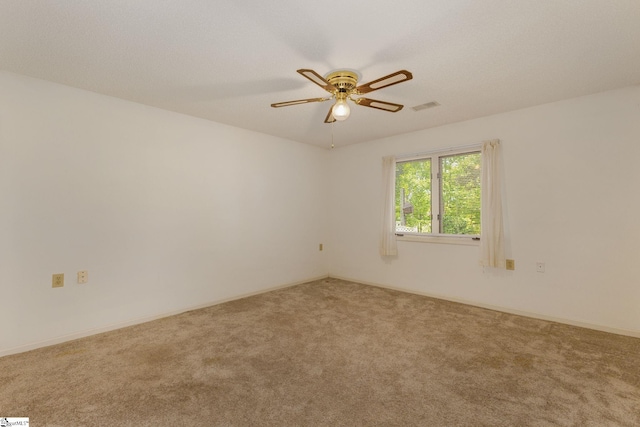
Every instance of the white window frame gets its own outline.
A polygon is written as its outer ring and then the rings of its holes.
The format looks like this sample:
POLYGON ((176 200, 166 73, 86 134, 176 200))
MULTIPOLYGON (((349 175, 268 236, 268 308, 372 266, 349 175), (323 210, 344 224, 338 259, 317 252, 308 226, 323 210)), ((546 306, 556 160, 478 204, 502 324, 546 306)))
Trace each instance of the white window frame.
MULTIPOLYGON (((396 156, 396 164, 421 160, 430 159, 431 165, 431 207, 432 211, 431 220, 431 230, 440 230, 440 224, 442 211, 442 207, 440 203, 440 194, 442 190, 442 186, 440 174, 440 158, 457 155, 475 153, 481 153, 482 148, 482 144, 475 144, 466 146, 442 149, 419 153, 400 156, 396 156)), ((475 246, 479 246, 480 242, 480 235, 458 235, 439 233, 394 232, 398 241, 407 241, 437 243, 454 244, 475 246)))

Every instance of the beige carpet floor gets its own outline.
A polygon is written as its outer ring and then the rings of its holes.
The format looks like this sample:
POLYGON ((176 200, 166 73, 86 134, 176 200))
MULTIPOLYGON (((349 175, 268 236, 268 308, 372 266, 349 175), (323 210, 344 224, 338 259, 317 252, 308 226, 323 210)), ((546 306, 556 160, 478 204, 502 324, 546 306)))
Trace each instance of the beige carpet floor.
POLYGON ((335 279, 324 279, 58 345, 0 358, 0 417, 29 417, 31 426, 508 426, 640 426, 640 339, 582 329, 335 279))

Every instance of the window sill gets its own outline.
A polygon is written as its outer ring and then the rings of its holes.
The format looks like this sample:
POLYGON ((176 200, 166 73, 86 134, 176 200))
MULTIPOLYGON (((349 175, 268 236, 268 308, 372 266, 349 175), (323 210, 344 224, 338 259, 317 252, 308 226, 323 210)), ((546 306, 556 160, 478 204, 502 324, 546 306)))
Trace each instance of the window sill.
POLYGON ((475 240, 470 236, 433 235, 421 235, 406 233, 401 234, 403 235, 395 235, 398 241, 418 242, 425 243, 450 244, 456 245, 479 246, 480 240, 475 240))

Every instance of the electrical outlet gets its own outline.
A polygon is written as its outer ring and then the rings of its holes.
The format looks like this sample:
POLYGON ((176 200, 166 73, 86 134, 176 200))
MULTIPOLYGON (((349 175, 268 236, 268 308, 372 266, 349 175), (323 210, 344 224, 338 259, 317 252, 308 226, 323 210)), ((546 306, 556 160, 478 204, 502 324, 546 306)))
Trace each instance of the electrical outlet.
POLYGON ((77 274, 77 283, 80 284, 84 284, 88 282, 88 271, 84 270, 85 271, 79 271, 77 274))
POLYGON ((545 271, 545 263, 543 262, 537 262, 536 265, 536 271, 542 273, 546 272, 545 271))
POLYGON ((63 287, 64 285, 64 274, 62 273, 58 274, 53 274, 52 279, 52 287, 55 288, 63 287))
POLYGON ((515 270, 515 260, 511 259, 506 259, 506 270, 515 270))

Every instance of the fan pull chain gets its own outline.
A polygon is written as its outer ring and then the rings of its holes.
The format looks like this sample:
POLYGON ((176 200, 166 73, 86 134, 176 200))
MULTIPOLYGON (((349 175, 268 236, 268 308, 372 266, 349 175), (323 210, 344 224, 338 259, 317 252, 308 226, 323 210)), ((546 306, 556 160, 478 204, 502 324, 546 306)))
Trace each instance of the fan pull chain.
POLYGON ((331 125, 331 148, 332 150, 335 146, 334 145, 334 135, 333 130, 334 126, 334 122, 332 122, 331 125))

